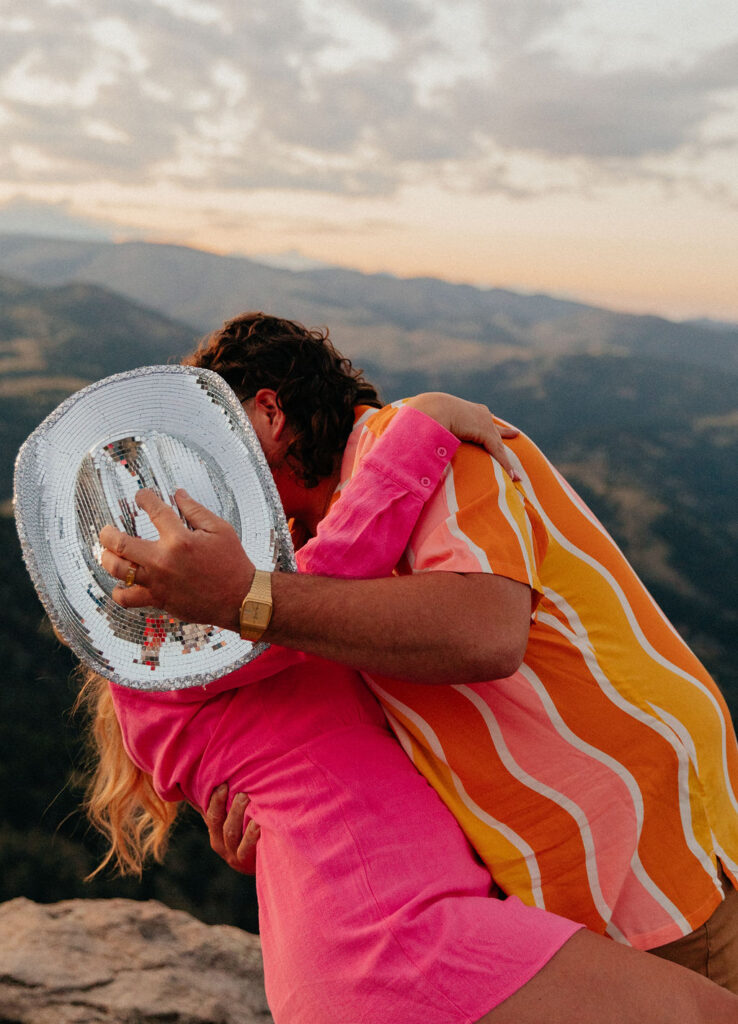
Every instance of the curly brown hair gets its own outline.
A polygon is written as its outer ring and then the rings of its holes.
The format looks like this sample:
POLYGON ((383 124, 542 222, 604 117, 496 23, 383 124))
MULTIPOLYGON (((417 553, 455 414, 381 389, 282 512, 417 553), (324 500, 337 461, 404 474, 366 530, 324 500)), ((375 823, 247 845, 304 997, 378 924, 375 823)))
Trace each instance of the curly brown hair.
POLYGON ((183 360, 184 364, 212 369, 223 377, 242 402, 251 398, 262 388, 273 389, 295 437, 287 453, 297 474, 307 487, 313 487, 334 471, 353 426, 355 405, 368 405, 379 408, 382 403, 376 390, 353 365, 332 346, 328 330, 308 329, 299 323, 258 312, 247 312, 229 321, 202 341, 194 353, 183 360))

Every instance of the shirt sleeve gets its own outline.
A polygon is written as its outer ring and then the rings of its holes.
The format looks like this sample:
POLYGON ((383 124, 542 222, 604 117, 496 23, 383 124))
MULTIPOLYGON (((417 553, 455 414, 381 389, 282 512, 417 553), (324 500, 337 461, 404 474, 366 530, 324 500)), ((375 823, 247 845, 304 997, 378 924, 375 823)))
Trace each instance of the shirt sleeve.
POLYGON ((355 462, 353 475, 340 491, 338 498, 318 527, 317 534, 296 553, 299 571, 326 576, 352 578, 377 578, 391 575, 404 550, 425 504, 435 492, 459 444, 458 439, 434 420, 410 407, 403 407, 386 420, 387 426, 380 435, 369 434, 355 462))
POLYGON ((543 592, 538 570, 548 548, 548 532, 537 511, 527 499, 522 484, 515 484, 496 461, 479 447, 465 444, 457 452, 442 485, 424 506, 398 568, 401 573, 436 571, 497 574, 527 585, 539 595, 543 592))

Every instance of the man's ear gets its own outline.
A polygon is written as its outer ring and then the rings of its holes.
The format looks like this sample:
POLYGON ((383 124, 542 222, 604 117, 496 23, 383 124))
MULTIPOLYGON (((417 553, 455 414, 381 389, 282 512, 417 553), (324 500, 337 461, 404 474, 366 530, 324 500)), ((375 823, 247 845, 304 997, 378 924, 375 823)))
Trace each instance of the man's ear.
POLYGON ((249 412, 252 418, 256 417, 261 427, 267 431, 272 441, 277 442, 282 435, 287 425, 285 415, 278 401, 276 392, 272 389, 262 388, 255 394, 251 400, 249 412))

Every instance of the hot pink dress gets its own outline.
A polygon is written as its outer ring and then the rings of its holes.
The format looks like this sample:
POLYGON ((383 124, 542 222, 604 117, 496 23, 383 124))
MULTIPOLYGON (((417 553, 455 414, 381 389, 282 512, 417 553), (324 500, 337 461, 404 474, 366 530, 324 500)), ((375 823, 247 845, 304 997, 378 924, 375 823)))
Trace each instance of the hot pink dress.
MULTIPOLYGON (((277 1024, 472 1024, 531 978, 580 926, 554 915, 491 895, 491 877, 477 860, 456 821, 410 762, 388 728, 381 709, 357 673, 324 660, 273 646, 253 663, 205 688, 149 694, 112 686, 128 754, 153 777, 156 790, 167 800, 187 799, 202 811, 216 786, 227 781, 231 792, 249 792, 249 812, 262 827, 257 860, 257 884, 267 997, 277 1024)), ((390 554, 380 542, 384 521, 408 518, 408 533, 430 488, 436 486, 458 442, 411 410, 404 410, 333 510, 337 516, 358 516, 355 535, 364 539, 345 557, 365 575, 382 575, 390 554)), ((316 543, 330 544, 329 522, 316 543)))

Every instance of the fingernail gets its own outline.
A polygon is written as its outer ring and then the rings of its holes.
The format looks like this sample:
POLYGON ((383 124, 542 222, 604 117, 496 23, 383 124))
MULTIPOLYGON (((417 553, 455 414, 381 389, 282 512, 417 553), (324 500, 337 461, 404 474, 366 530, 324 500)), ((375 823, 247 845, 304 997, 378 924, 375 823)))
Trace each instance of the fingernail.
POLYGON ((228 786, 225 782, 217 787, 215 792, 219 795, 222 795, 228 792, 228 786))

